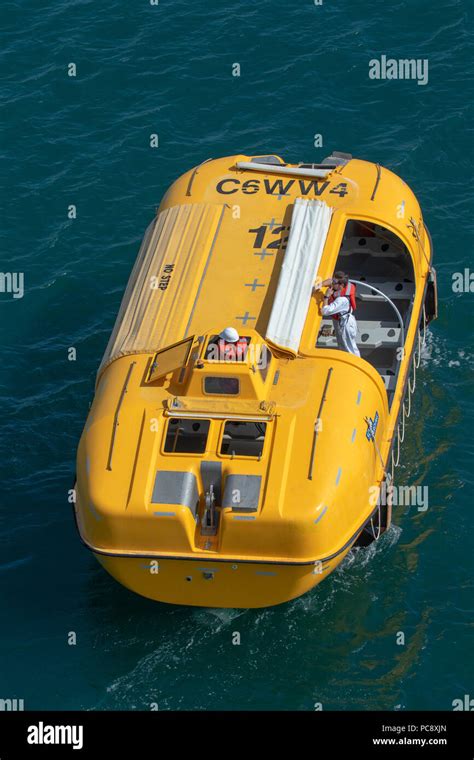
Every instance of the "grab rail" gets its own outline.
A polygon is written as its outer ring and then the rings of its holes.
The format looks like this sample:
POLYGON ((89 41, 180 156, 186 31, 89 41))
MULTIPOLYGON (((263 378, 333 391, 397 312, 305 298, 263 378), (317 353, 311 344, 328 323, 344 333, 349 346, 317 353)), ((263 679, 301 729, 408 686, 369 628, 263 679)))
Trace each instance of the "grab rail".
POLYGON ((235 163, 236 169, 276 174, 291 175, 305 177, 312 177, 320 179, 325 179, 333 170, 332 168, 324 169, 307 169, 299 167, 295 167, 255 163, 253 162, 240 161, 235 163))
POLYGON ((176 407, 164 409, 164 415, 166 418, 171 417, 198 419, 223 419, 233 421, 267 422, 271 422, 276 415, 272 414, 263 415, 255 414, 244 414, 220 412, 215 412, 211 410, 207 411, 198 411, 188 410, 175 406, 176 407))
POLYGON ((189 180, 186 192, 186 196, 191 196, 192 192, 192 187, 194 180, 195 177, 201 167, 205 164, 213 160, 212 158, 208 158, 195 167, 194 170, 191 175, 189 180))
POLYGON ((329 383, 333 370, 332 366, 328 371, 322 396, 317 416, 314 425, 314 429, 312 446, 310 462, 310 466, 308 475, 308 479, 312 480, 313 475, 314 463, 316 447, 317 438, 319 430, 319 424, 321 417, 322 410, 326 399, 327 390, 329 383))
POLYGON ((114 418, 113 426, 108 458, 107 465, 106 469, 110 471, 112 468, 112 458, 115 441, 116 434, 116 430, 118 426, 119 422, 119 414, 124 397, 127 391, 127 388, 130 377, 136 363, 135 361, 130 364, 119 399, 115 413, 114 418))
POLYGON ((373 291, 382 296, 392 307, 396 313, 400 324, 402 341, 400 342, 403 347, 405 343, 405 333, 403 320, 400 312, 393 302, 385 293, 374 286, 364 281, 359 281, 349 277, 349 281, 354 283, 360 286, 365 286, 369 288, 373 291))

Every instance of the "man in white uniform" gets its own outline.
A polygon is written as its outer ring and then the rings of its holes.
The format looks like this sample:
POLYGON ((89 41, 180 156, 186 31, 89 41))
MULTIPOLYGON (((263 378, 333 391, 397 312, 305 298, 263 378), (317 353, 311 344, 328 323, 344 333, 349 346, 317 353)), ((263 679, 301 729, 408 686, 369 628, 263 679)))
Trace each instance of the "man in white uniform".
POLYGON ((355 286, 349 282, 346 274, 342 272, 336 272, 333 279, 323 281, 319 287, 327 285, 331 285, 324 297, 324 301, 321 314, 325 317, 332 317, 334 322, 336 338, 339 349, 344 350, 360 357, 360 352, 357 346, 356 340, 357 334, 357 323, 353 313, 350 296, 351 290, 355 286))

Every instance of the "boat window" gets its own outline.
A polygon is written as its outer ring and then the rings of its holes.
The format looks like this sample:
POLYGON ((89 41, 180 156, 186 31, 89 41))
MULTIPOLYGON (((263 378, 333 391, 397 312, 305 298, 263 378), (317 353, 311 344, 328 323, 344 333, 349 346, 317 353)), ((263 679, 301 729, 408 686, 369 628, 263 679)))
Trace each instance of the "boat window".
POLYGON ((224 455, 239 456, 260 457, 262 453, 264 444, 266 429, 266 423, 243 421, 226 421, 222 438, 220 453, 224 455))
POLYGON ((234 395, 239 395, 239 382, 238 378, 220 376, 222 377, 214 376, 209 376, 204 378, 204 392, 207 394, 234 395))
POLYGON ((170 418, 166 433, 164 448, 165 453, 190 453, 201 454, 205 452, 210 424, 209 420, 192 419, 184 418, 170 418))

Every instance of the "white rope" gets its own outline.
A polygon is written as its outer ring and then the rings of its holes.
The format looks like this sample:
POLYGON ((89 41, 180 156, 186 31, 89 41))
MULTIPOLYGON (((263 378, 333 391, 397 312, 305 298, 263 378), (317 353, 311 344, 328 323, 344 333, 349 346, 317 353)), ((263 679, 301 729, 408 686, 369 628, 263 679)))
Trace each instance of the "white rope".
POLYGON ((398 431, 398 436, 400 443, 404 443, 405 433, 405 402, 403 402, 402 413, 402 434, 400 434, 400 424, 399 422, 398 431))
POLYGON ((392 448, 392 480, 393 478, 394 468, 399 466, 400 458, 400 443, 403 443, 405 438, 405 417, 409 418, 411 411, 411 396, 416 387, 416 369, 417 365, 414 359, 413 364, 414 369, 413 376, 413 386, 409 375, 408 380, 408 391, 407 395, 408 401, 408 408, 405 407, 405 399, 403 402, 402 409, 401 430, 400 434, 400 422, 398 423, 397 430, 397 454, 395 462, 394 448, 392 448))
POLYGON ((418 361, 416 361, 416 353, 414 353, 414 361, 415 369, 418 369, 420 365, 421 361, 421 329, 418 329, 418 334, 417 332, 418 340, 418 361))
POLYGON ((406 416, 407 420, 410 416, 411 412, 411 395, 410 386, 410 382, 408 379, 408 390, 407 397, 408 401, 407 410, 405 413, 405 401, 404 399, 403 406, 403 410, 405 414, 406 412, 406 416))
POLYGON ((399 427, 398 425, 397 432, 397 459, 395 463, 395 460, 393 452, 393 448, 392 451, 392 466, 394 467, 398 467, 400 459, 400 442, 399 431, 399 427))
POLYGON ((413 361, 413 383, 409 374, 407 386, 408 386, 408 404, 406 409, 404 400, 402 407, 402 414, 401 427, 402 431, 400 434, 400 421, 397 427, 397 455, 395 461, 394 448, 394 444, 391 451, 392 464, 392 481, 394 476, 394 468, 399 466, 400 458, 400 443, 404 443, 405 433, 405 417, 409 419, 411 412, 411 396, 414 392, 416 388, 416 370, 420 367, 422 346, 424 346, 426 341, 426 319, 425 306, 423 306, 423 339, 421 336, 421 330, 418 330, 418 358, 414 350, 413 361))
POLYGON ((411 381, 409 376, 408 382, 409 394, 413 394, 416 388, 416 371, 417 367, 416 365, 415 358, 414 356, 413 363, 413 386, 411 385, 411 381))
POLYGON ((381 532, 381 509, 379 504, 378 511, 378 524, 377 535, 375 535, 375 531, 373 523, 373 518, 371 518, 371 527, 373 536, 376 541, 380 538, 381 532))
POLYGON ((421 341, 421 330, 418 331, 418 362, 416 359, 416 351, 414 352, 413 361, 413 383, 410 376, 408 378, 407 408, 406 408, 404 399, 402 407, 401 434, 400 431, 400 422, 398 423, 396 437, 397 435, 397 455, 395 460, 394 449, 395 444, 393 445, 391 454, 392 464, 391 468, 392 472, 391 476, 392 482, 394 475, 394 468, 399 466, 400 458, 400 443, 404 443, 405 433, 405 417, 409 419, 411 412, 411 396, 414 392, 416 388, 416 370, 419 368, 421 359, 421 347, 425 342, 426 327, 425 314, 425 309, 423 308, 424 327, 423 334, 423 341, 421 341))

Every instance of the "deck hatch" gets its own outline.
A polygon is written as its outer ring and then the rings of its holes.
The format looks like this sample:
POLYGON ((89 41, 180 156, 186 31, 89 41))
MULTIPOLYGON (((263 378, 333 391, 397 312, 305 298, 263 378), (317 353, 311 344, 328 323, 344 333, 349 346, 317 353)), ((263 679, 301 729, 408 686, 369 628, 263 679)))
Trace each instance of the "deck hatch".
POLYGON ((230 507, 235 511, 257 511, 261 486, 261 476, 251 475, 243 475, 231 474, 226 477, 222 505, 224 507, 230 507))
POLYGON ((151 500, 151 504, 172 505, 179 505, 188 507, 195 516, 199 497, 196 479, 194 473, 181 471, 162 471, 157 471, 151 500))
POLYGON ((180 368, 184 368, 187 364, 194 340, 194 335, 184 340, 162 349, 155 353, 154 359, 151 364, 147 380, 148 383, 152 382, 161 378, 167 374, 180 368))

